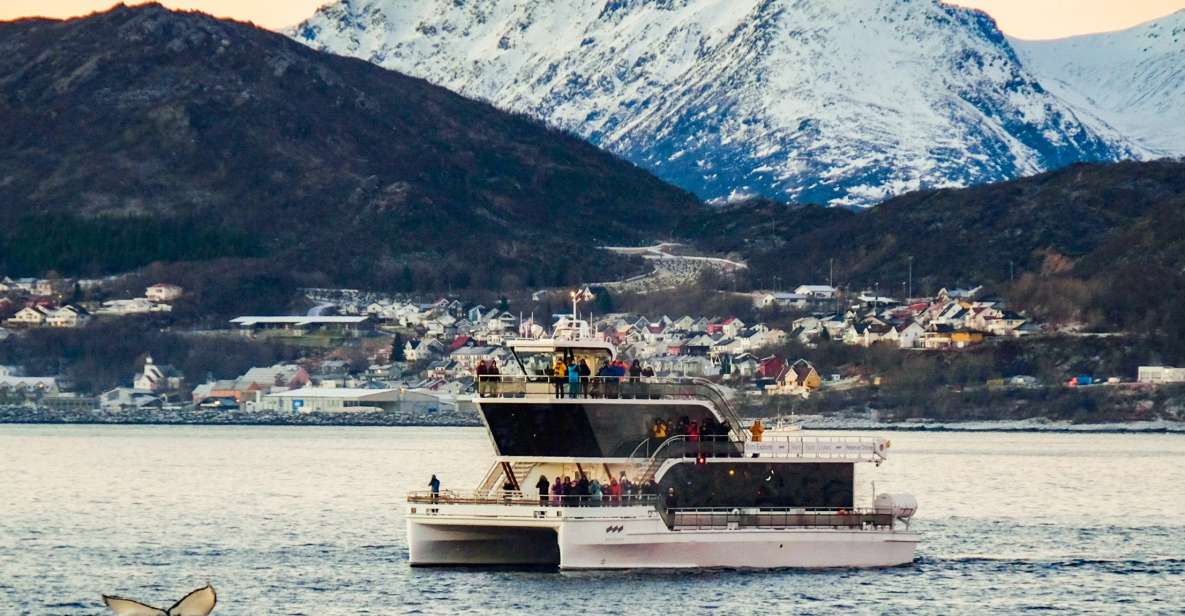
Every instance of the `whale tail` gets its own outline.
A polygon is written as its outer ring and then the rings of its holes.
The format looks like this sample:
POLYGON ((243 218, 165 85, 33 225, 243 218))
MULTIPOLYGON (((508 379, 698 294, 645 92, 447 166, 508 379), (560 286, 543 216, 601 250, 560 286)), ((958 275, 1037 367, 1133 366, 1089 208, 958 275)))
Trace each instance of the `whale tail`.
POLYGON ((211 585, 192 591, 168 609, 164 610, 122 597, 103 595, 103 603, 118 616, 206 616, 212 612, 217 602, 216 592, 211 585))

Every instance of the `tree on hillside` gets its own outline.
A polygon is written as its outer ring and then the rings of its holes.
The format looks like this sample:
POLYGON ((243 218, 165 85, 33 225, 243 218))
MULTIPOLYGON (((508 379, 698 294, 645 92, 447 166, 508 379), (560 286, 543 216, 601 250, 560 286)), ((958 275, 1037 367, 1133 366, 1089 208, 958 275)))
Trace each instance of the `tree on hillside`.
POLYGON ((393 337, 391 355, 391 361, 396 362, 402 362, 406 361, 405 350, 405 341, 403 335, 397 332, 393 337))

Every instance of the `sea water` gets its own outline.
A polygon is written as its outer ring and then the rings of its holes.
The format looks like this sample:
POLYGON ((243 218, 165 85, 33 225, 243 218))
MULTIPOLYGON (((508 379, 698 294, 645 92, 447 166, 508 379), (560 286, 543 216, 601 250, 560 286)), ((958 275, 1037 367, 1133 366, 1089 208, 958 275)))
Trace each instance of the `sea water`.
POLYGON ((0 614, 102 614, 100 594, 119 594, 166 607, 190 589, 212 582, 219 594, 217 614, 706 614, 966 614, 1027 612, 1136 614, 1185 612, 1185 435, 893 432, 890 458, 879 470, 862 464, 856 473, 861 499, 876 491, 913 492, 921 506, 913 527, 923 536, 914 564, 885 570, 796 571, 602 572, 418 569, 408 567, 402 497, 410 490, 423 490, 434 472, 448 489, 472 490, 489 467, 492 449, 483 430, 456 428, 198 427, 134 426, 0 426, 0 614))

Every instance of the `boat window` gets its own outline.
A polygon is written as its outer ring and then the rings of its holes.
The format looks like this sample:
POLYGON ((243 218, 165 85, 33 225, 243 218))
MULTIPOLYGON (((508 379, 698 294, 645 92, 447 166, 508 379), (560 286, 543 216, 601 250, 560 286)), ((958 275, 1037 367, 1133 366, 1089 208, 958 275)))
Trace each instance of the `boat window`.
POLYGON ((550 375, 557 357, 563 360, 567 365, 573 361, 586 361, 591 371, 595 372, 599 366, 611 360, 611 353, 606 349, 592 349, 567 348, 555 350, 539 351, 518 350, 514 351, 526 374, 530 376, 545 376, 550 375))
POLYGON ((515 350, 515 354, 518 358, 527 376, 543 376, 550 375, 552 367, 554 363, 554 353, 550 351, 533 351, 515 350))
POLYGON ((608 362, 611 358, 609 351, 605 349, 568 349, 570 355, 576 362, 585 361, 593 373, 603 364, 608 362))

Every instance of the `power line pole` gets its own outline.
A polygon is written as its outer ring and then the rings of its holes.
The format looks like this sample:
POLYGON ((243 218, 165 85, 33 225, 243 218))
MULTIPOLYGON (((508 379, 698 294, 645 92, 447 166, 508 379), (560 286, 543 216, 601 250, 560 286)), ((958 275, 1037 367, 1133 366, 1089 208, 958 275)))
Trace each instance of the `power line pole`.
POLYGON ((913 297, 912 288, 912 267, 914 258, 912 255, 908 257, 909 270, 908 279, 908 287, 907 300, 913 297))

